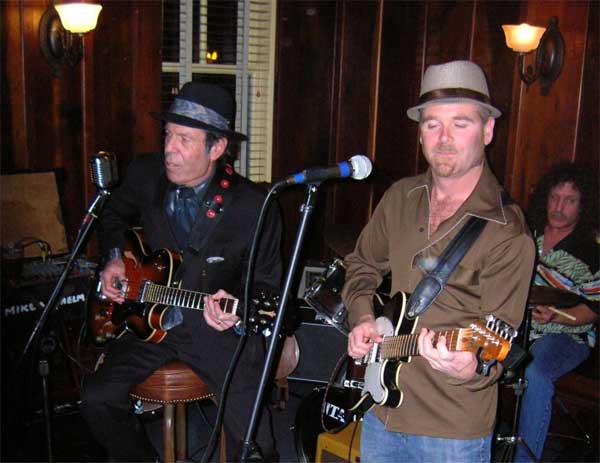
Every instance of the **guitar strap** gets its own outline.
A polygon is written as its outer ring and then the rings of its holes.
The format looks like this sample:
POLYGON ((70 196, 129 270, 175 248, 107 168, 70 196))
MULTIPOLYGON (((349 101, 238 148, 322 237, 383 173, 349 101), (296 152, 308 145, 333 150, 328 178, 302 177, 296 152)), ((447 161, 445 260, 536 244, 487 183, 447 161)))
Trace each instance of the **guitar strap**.
MULTIPOLYGON (((423 277, 411 295, 407 303, 407 318, 414 319, 419 316, 428 309, 443 290, 446 282, 472 245, 480 235, 488 221, 477 217, 471 217, 445 249, 439 259, 437 266, 430 272, 423 277)), ((503 206, 513 203, 512 199, 503 190, 501 199, 503 206)))

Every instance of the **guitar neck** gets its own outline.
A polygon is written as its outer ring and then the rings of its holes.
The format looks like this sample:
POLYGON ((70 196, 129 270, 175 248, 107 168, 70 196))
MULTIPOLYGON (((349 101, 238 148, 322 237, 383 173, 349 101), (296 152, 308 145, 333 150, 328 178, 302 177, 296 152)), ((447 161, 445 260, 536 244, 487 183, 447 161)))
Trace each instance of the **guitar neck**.
MULTIPOLYGON (((393 336, 385 337, 383 342, 380 345, 379 357, 383 360, 388 359, 394 359, 420 355, 418 348, 418 334, 407 334, 405 335, 393 336)), ((435 346, 441 336, 445 336, 447 349, 451 351, 461 350, 460 348, 463 329, 457 329, 440 332, 436 332, 433 339, 433 345, 435 346)))
MULTIPOLYGON (((196 310, 204 310, 204 297, 210 294, 161 285, 156 284, 150 281, 145 281, 140 292, 139 303, 150 303, 173 306, 196 310)), ((234 298, 224 298, 219 301, 222 310, 227 313, 236 314, 239 300, 234 298)))

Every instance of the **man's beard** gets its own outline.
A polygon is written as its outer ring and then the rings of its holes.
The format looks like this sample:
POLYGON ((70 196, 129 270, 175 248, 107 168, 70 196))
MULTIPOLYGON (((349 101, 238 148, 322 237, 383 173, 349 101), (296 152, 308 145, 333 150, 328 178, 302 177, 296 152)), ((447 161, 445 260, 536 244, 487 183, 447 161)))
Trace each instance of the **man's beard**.
POLYGON ((456 149, 451 145, 439 144, 434 147, 432 154, 433 154, 432 158, 431 167, 436 174, 441 177, 451 177, 455 172, 457 158, 455 157, 458 153, 456 149), (450 154, 450 156, 446 155, 450 154))

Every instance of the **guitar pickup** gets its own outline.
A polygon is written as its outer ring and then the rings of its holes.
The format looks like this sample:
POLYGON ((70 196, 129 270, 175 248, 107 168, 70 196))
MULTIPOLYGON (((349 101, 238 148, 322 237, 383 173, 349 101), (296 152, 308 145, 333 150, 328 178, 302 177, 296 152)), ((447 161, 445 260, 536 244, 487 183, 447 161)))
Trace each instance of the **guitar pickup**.
POLYGON ((367 364, 378 362, 379 358, 380 343, 374 343, 373 345, 367 354, 364 359, 364 363, 367 364))
POLYGON ((141 284, 138 298, 137 302, 140 303, 145 303, 146 301, 146 292, 151 282, 150 280, 144 280, 141 284))
POLYGON ((364 381, 356 380, 344 380, 343 384, 344 388, 355 389, 362 390, 364 387, 364 381))

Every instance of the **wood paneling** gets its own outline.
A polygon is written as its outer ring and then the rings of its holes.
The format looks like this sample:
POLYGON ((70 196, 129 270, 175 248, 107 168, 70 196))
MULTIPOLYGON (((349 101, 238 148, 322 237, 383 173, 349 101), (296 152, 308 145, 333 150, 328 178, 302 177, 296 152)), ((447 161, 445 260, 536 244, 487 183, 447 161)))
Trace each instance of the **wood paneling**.
MULTIPOLYGON (((281 167, 293 152, 293 169, 273 171, 281 174, 346 158, 354 148, 372 147, 370 154, 375 162, 373 176, 361 183, 347 181, 335 183, 333 198, 315 212, 318 232, 332 223, 361 223, 394 180, 424 171, 427 166, 420 153, 417 125, 406 117, 406 109, 417 101, 423 72, 428 65, 459 59, 471 59, 481 65, 488 79, 492 101, 504 113, 496 122, 494 140, 486 151, 492 170, 519 204, 526 207, 530 191, 551 165, 566 159, 598 165, 598 2, 484 1, 438 1, 404 2, 391 1, 357 2, 339 0, 319 3, 283 1, 279 26, 285 31, 278 41, 278 85, 290 91, 278 92, 276 137, 286 142, 275 145, 274 164, 281 167), (518 76, 518 55, 506 47, 501 24, 526 22, 545 26, 552 15, 557 15, 567 46, 565 68, 547 97, 539 95, 539 83, 534 83, 527 91, 518 76), (316 108, 311 98, 302 108, 293 74, 307 76, 312 90, 322 99, 316 108), (306 8, 316 8, 320 15, 329 10, 330 16, 317 25, 307 25, 306 8), (288 33, 294 30, 312 35, 304 45, 291 49, 288 33), (316 154, 305 145, 317 139, 331 150, 316 154), (316 40, 322 45, 311 49, 316 55, 307 63, 303 48, 316 40), (317 112, 330 104, 331 121, 323 125, 324 113, 317 112), (370 80, 369 97, 361 80, 370 80), (320 76, 322 88, 320 92, 313 87, 320 76), (319 136, 314 133, 315 121, 319 128, 319 136), (381 19, 377 16, 381 5, 383 9, 381 19), (365 54, 369 49, 373 59, 365 54)), ((299 214, 297 208, 287 208, 285 219, 294 221, 299 214)), ((328 194, 333 186, 323 185, 328 194)), ((316 247, 311 249, 311 255, 320 250, 316 247)))
POLYGON ((578 122, 577 124, 578 130, 574 160, 598 171, 600 167, 599 155, 600 151, 600 139, 599 134, 600 116, 599 112, 600 104, 600 65, 599 60, 600 56, 599 43, 600 34, 599 27, 599 11, 600 3, 596 1, 589 4, 588 17, 585 45, 585 55, 578 122))
MULTIPOLYGON (((599 155, 598 118, 598 3, 594 1, 436 1, 402 2, 390 0, 346 0, 308 1, 282 0, 278 1, 273 176, 275 180, 308 167, 332 164, 363 151, 374 158, 374 174, 366 181, 341 180, 324 182, 305 245, 305 257, 319 258, 332 256, 320 237, 330 223, 364 223, 385 189, 396 179, 423 171, 426 167, 418 146, 417 125, 406 117, 406 109, 417 101, 422 73, 427 65, 455 59, 472 59, 481 64, 488 77, 492 99, 502 111, 488 155, 492 168, 519 204, 526 205, 530 191, 547 169, 560 160, 573 160, 597 167, 599 155), (500 25, 524 21, 545 26, 552 15, 557 15, 567 48, 564 70, 548 96, 540 96, 537 82, 526 89, 518 77, 516 54, 506 48, 500 25)), ((157 1, 106 1, 96 30, 84 36, 84 61, 54 78, 38 47, 38 22, 51 0, 16 0, 0 3, 1 27, 2 166, 3 171, 55 169, 60 175, 68 236, 72 240, 83 212, 96 192, 89 179, 87 158, 99 149, 115 151, 121 172, 136 153, 161 149, 160 124, 148 114, 160 107, 160 46, 161 4, 157 1)), ((285 249, 288 256, 299 220, 304 188, 292 187, 280 194, 286 228, 285 249)))
MULTIPOLYGON (((36 0, 2 2, 2 109, 2 172, 56 170, 67 235, 71 244, 88 205, 96 194, 89 175, 89 156, 100 149, 114 151, 119 157, 121 169, 137 152, 160 149, 160 124, 149 117, 148 110, 160 109, 160 48, 161 2, 119 1, 104 2, 96 30, 83 36, 84 54, 82 61, 74 67, 64 67, 56 78, 40 51, 38 30, 40 18, 52 2, 36 0)), ((40 239, 45 231, 40 230, 40 239)))
POLYGON ((500 182, 504 183, 506 168, 506 155, 509 138, 510 116, 512 109, 512 95, 515 82, 511 75, 514 65, 514 53, 506 46, 501 24, 520 24, 520 1, 499 3, 482 2, 476 3, 470 59, 480 64, 486 74, 492 100, 495 106, 502 112, 502 116, 497 119, 495 125, 493 142, 486 148, 487 158, 493 171, 500 182))
MULTIPOLYGON (((528 2, 525 21, 534 25, 546 26, 551 16, 558 16, 560 30, 566 43, 564 66, 558 79, 552 86, 548 95, 544 96, 540 94, 539 82, 535 82, 527 88, 524 83, 520 83, 520 91, 516 98, 515 114, 510 129, 514 137, 514 145, 508 147, 508 152, 512 162, 508 174, 506 183, 512 195, 525 206, 540 177, 553 165, 561 161, 574 161, 577 125, 579 118, 579 104, 582 88, 586 34, 588 23, 588 2, 528 2)), ((527 56, 528 65, 534 58, 533 53, 527 56)))
MULTIPOLYGON (((340 63, 340 70, 337 86, 337 103, 331 116, 335 124, 333 156, 329 163, 337 162, 347 159, 356 153, 372 154, 367 152, 372 123, 371 118, 374 109, 372 89, 375 84, 377 49, 376 42, 378 11, 378 2, 367 1, 361 2, 356 1, 343 3, 342 16, 340 63)), ((334 193, 326 223, 326 226, 332 223, 365 223, 369 216, 370 204, 370 184, 372 177, 362 181, 346 180, 337 181, 332 183, 334 193), (348 207, 349 197, 353 198, 352 207, 348 207)))
MULTIPOLYGON (((335 127, 334 119, 337 96, 334 92, 339 63, 337 57, 339 53, 336 39, 339 27, 338 6, 336 2, 311 2, 279 1, 278 6, 275 107, 273 178, 278 179, 312 166, 326 165, 336 157, 331 151, 334 144, 333 131, 335 127)), ((303 187, 292 187, 282 192, 279 201, 282 206, 285 226, 284 253, 289 256, 299 223, 300 213, 299 208, 305 196, 303 187)), ((321 229, 327 207, 325 194, 321 194, 308 231, 304 252, 305 256, 318 256, 322 254, 321 229)))
POLYGON ((417 125, 406 116, 406 111, 418 99, 419 87, 423 70, 421 59, 425 36, 424 29, 426 22, 426 4, 419 2, 403 2, 385 1, 381 40, 381 58, 378 99, 377 127, 375 144, 376 148, 374 155, 375 167, 373 175, 373 207, 377 204, 383 193, 392 183, 401 177, 416 175, 419 153, 417 125))

